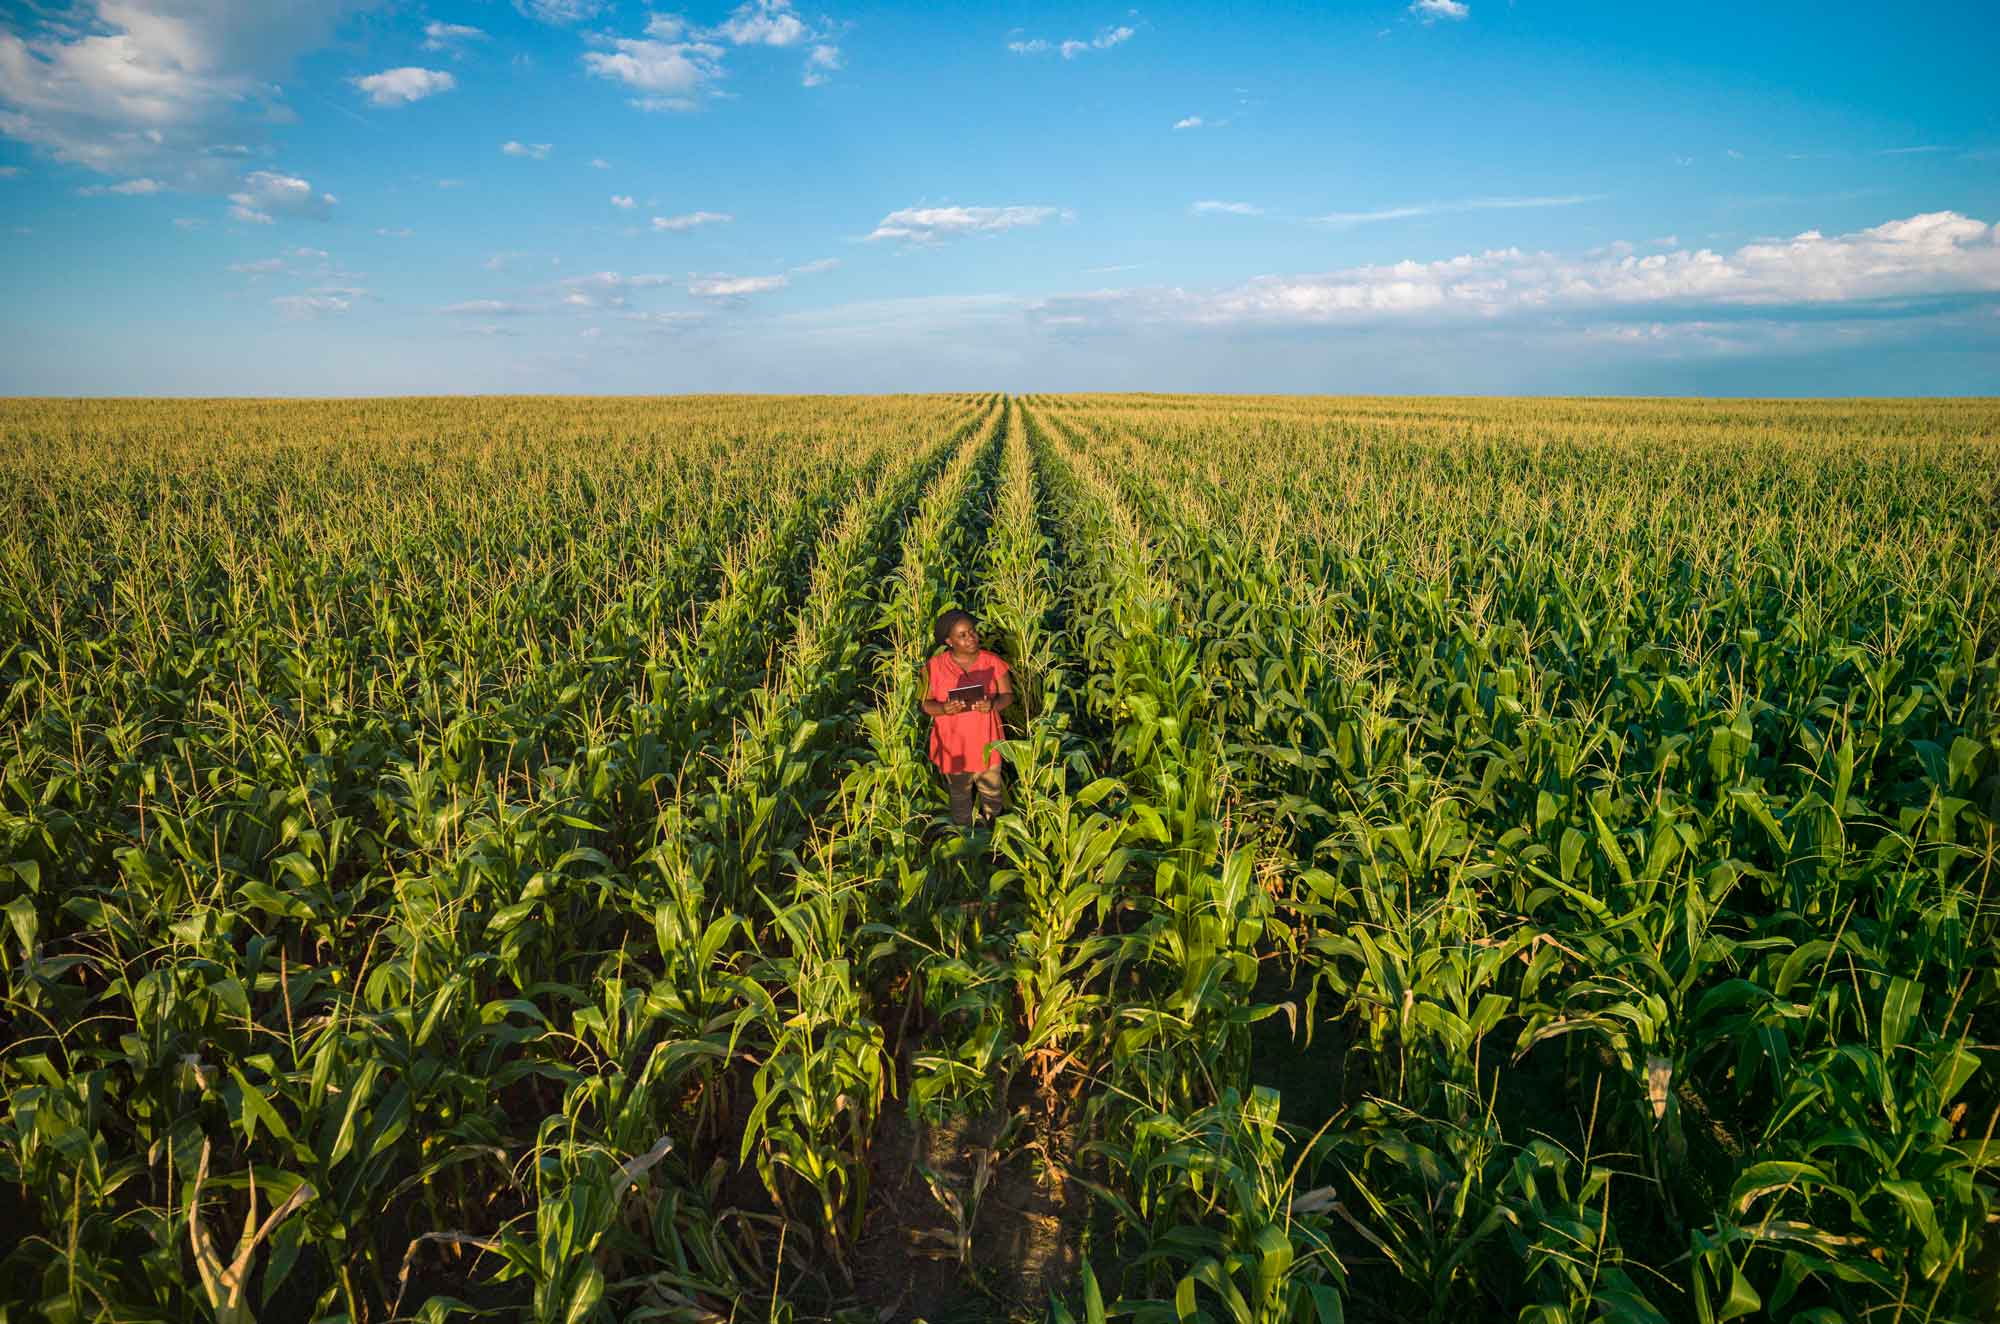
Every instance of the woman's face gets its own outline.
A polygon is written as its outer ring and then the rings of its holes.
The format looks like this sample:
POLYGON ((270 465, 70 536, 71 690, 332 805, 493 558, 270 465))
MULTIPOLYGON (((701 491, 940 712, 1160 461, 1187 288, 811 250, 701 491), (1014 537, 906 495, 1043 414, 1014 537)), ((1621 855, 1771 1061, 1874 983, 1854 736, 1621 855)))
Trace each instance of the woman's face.
POLYGON ((973 623, 967 620, 960 620, 953 625, 947 634, 947 642, 954 651, 962 654, 977 652, 980 641, 978 633, 973 623))

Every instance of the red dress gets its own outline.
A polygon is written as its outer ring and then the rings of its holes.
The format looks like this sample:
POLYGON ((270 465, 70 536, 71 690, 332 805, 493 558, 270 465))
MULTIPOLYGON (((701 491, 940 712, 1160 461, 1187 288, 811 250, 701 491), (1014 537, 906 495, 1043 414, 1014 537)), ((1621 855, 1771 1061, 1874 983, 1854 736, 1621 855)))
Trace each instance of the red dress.
MULTIPOLYGON (((999 767, 1000 757, 991 746, 1004 738, 998 713, 968 710, 962 714, 934 717, 929 752, 933 763, 945 774, 979 772, 999 767)), ((998 682, 1009 674, 1008 664, 993 652, 981 650, 970 667, 961 668, 949 647, 930 657, 927 668, 928 698, 945 703, 950 690, 968 683, 982 683, 988 698, 998 694, 998 682)))

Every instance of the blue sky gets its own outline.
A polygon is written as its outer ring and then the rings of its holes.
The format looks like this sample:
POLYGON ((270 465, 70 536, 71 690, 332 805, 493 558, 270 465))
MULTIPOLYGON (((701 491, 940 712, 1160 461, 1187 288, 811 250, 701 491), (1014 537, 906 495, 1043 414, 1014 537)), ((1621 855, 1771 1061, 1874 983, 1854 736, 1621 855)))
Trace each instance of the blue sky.
POLYGON ((2000 24, 1991 5, 1640 6, 1463 0, 1248 7, 911 6, 770 0, 650 8, 634 0, 85 0, 0 3, 0 294, 7 322, 0 391, 15 394, 328 394, 518 391, 1071 389, 1778 394, 2000 394, 2000 107, 1991 70, 2000 24))

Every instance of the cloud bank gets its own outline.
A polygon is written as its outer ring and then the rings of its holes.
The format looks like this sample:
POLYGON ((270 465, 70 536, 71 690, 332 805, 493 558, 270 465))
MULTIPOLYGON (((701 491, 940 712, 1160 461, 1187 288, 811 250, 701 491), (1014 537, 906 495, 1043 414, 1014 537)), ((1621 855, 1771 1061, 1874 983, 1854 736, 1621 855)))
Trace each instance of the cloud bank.
POLYGON ((375 0, 85 0, 59 16, 39 5, 26 8, 46 14, 27 34, 0 30, 0 134, 42 148, 59 160, 107 173, 124 173, 143 166, 177 166, 191 177, 216 173, 212 163, 204 170, 203 151, 224 124, 266 118, 283 111, 282 79, 298 55, 324 44, 342 18, 375 5, 375 0))
POLYGON ((1308 326, 1428 320, 1493 320, 1529 314, 1668 315, 1708 311, 1854 308, 1952 297, 2000 295, 2000 226, 1944 210, 1895 220, 1849 234, 1829 236, 1815 230, 1722 252, 1682 248, 1639 255, 1623 244, 1593 255, 1571 256, 1509 248, 1430 261, 1358 266, 1323 273, 1267 276, 1216 290, 1157 289, 1108 291, 1044 299, 1036 314, 1052 324, 1085 326, 1140 322, 1208 326, 1308 326))
POLYGON ((951 238, 980 233, 994 233, 1026 226, 1034 226, 1060 214, 1054 206, 956 206, 901 209, 888 214, 865 239, 869 241, 898 240, 928 244, 951 238))

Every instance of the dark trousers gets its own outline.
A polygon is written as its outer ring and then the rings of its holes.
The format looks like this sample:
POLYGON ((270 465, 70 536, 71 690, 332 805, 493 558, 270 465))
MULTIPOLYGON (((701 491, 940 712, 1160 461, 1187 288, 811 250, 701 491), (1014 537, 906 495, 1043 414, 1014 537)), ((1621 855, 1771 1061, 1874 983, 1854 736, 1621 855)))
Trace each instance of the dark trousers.
POLYGON ((975 789, 981 815, 989 820, 1005 810, 1004 782, 1000 768, 996 767, 984 771, 946 774, 953 820, 961 826, 970 826, 973 822, 975 789))

